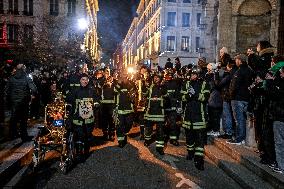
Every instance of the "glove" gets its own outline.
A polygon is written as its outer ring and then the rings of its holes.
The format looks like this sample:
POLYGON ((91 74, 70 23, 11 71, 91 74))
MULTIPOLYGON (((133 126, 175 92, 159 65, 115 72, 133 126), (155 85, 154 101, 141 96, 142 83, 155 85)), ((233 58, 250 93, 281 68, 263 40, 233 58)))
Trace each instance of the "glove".
POLYGON ((191 95, 192 97, 195 93, 195 90, 191 87, 189 90, 190 97, 191 95))
POLYGON ((96 109, 99 108, 100 105, 97 101, 96 103, 95 101, 94 106, 96 109))

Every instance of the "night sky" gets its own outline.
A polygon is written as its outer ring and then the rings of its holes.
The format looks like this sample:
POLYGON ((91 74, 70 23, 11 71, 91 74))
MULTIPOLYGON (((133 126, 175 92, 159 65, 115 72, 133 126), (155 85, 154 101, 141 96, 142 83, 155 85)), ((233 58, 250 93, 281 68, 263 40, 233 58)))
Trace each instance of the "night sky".
POLYGON ((102 62, 108 63, 108 61, 112 56, 112 54, 115 50, 117 46, 124 38, 129 28, 136 11, 136 9, 139 3, 139 0, 99 0, 99 4, 98 21, 98 34, 100 38, 100 44, 104 53, 102 62))

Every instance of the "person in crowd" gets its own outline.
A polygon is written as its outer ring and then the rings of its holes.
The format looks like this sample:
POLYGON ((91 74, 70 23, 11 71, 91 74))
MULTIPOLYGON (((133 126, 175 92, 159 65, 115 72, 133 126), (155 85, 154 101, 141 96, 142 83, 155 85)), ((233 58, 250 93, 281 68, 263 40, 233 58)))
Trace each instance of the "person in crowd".
POLYGON ((134 86, 131 81, 130 83, 127 77, 127 73, 122 73, 119 77, 117 84, 115 86, 114 91, 116 95, 116 108, 114 118, 115 123, 117 127, 116 131, 118 143, 118 147, 123 148, 127 143, 127 135, 131 128, 133 123, 134 103, 134 97, 132 93, 134 90, 135 86, 134 86))
POLYGON ((72 111, 71 115, 72 125, 72 129, 74 132, 74 137, 76 152, 78 152, 77 157, 79 162, 83 162, 88 155, 90 147, 89 143, 92 138, 92 132, 94 128, 94 122, 95 120, 94 111, 99 105, 99 96, 96 94, 94 89, 89 85, 89 76, 86 74, 80 74, 80 87, 77 88, 68 93, 66 100, 68 103, 72 105, 72 111))
POLYGON ((174 145, 174 146, 178 146, 179 145, 178 138, 179 130, 176 123, 177 117, 177 111, 178 103, 180 100, 180 89, 181 87, 179 81, 172 76, 174 76, 173 72, 174 71, 170 69, 166 71, 163 82, 162 86, 164 87, 166 91, 166 95, 164 97, 165 104, 164 105, 167 121, 169 133, 168 131, 167 135, 168 134, 170 139, 170 143, 174 145))
POLYGON ((20 63, 16 66, 16 70, 14 75, 10 77, 10 78, 7 84, 6 98, 11 109, 11 114, 9 132, 10 139, 14 139, 18 137, 17 124, 19 121, 20 125, 20 136, 23 142, 29 141, 33 138, 30 136, 28 136, 27 130, 27 126, 29 107, 29 103, 31 99, 31 95, 35 94, 37 91, 37 89, 31 78, 29 78, 25 71, 26 68, 24 64, 20 63))
POLYGON ((276 48, 275 48, 271 45, 269 41, 258 41, 256 49, 257 53, 255 53, 252 49, 248 49, 247 51, 248 57, 248 64, 252 69, 255 73, 259 75, 261 79, 264 79, 268 69, 270 68, 271 64, 271 60, 272 58, 275 54, 276 48))
POLYGON ((170 58, 167 58, 167 61, 165 65, 164 69, 173 69, 173 63, 172 63, 170 58))
POLYGON ((175 67, 174 65, 175 70, 179 73, 181 69, 181 63, 179 57, 178 57, 176 58, 175 59, 175 67))
POLYGON ((244 54, 240 54, 235 57, 236 67, 237 65, 238 69, 233 76, 229 87, 229 91, 231 100, 231 104, 234 118, 236 123, 236 127, 235 138, 227 141, 228 143, 233 144, 240 145, 245 143, 246 135, 246 117, 248 104, 250 96, 249 89, 249 87, 252 81, 252 70, 249 68, 246 60, 247 58, 244 54))
POLYGON ((111 75, 110 70, 106 68, 104 72, 104 77, 106 78, 104 84, 102 85, 101 100, 101 115, 100 120, 101 118, 103 135, 104 140, 114 141, 115 133, 115 127, 113 117, 113 110, 115 107, 115 95, 114 88, 116 84, 116 82, 112 76, 111 75))
POLYGON ((284 146, 284 97, 283 99, 284 93, 284 66, 282 66, 276 76, 267 75, 266 77, 267 81, 267 87, 270 92, 271 98, 271 114, 273 117, 273 127, 275 146, 276 157, 276 161, 274 164, 270 164, 270 167, 276 172, 283 174, 284 172, 284 150, 283 152, 284 146))
POLYGON ((192 70, 192 72, 189 80, 183 83, 181 92, 182 96, 182 100, 186 102, 186 106, 184 111, 185 111, 183 119, 183 125, 182 125, 185 129, 186 141, 186 145, 188 154, 187 156, 187 160, 194 160, 195 167, 199 170, 204 170, 204 139, 206 134, 205 131, 207 122, 206 113, 206 106, 210 93, 210 87, 208 83, 200 78, 199 77, 197 70, 192 70))
POLYGON ((148 100, 147 108, 145 113, 144 118, 146 122, 145 133, 145 140, 144 145, 148 147, 151 143, 153 129, 153 125, 156 124, 156 150, 160 155, 164 155, 164 144, 165 140, 164 135, 164 124, 165 120, 164 107, 164 98, 163 98, 166 93, 165 88, 161 86, 161 76, 157 74, 156 73, 153 77, 153 82, 151 86, 149 88, 146 95, 148 100))
POLYGON ((231 57, 228 52, 228 49, 226 47, 222 47, 220 50, 220 65, 222 68, 226 68, 227 65, 233 62, 232 58, 231 57))
POLYGON ((207 131, 208 131, 207 135, 215 136, 216 137, 220 135, 220 123, 222 112, 222 106, 223 104, 220 89, 216 87, 219 83, 219 70, 217 69, 217 65, 213 63, 209 63, 207 66, 208 71, 205 77, 207 82, 210 86, 210 95, 208 101, 208 126, 207 131))
POLYGON ((224 133, 224 134, 219 136, 219 138, 228 139, 232 139, 233 133, 233 118, 231 104, 231 100, 229 92, 229 88, 231 80, 232 80, 233 76, 238 68, 237 67, 235 64, 235 63, 230 62, 232 63, 228 63, 223 77, 220 82, 216 87, 221 91, 223 103, 222 122, 222 126, 224 133))
POLYGON ((207 72, 207 66, 206 59, 205 57, 201 57, 200 59, 199 57, 197 64, 197 68, 199 71, 199 78, 201 79, 205 79, 205 76, 207 72))

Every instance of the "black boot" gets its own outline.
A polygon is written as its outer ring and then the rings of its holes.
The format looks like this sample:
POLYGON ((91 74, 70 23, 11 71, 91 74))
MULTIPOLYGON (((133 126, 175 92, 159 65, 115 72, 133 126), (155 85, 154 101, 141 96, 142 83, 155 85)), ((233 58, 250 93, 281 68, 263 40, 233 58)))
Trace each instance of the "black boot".
POLYGON ((194 162, 195 166, 197 169, 202 171, 203 169, 204 171, 204 162, 203 157, 198 156, 197 158, 195 155, 194 162))
POLYGON ((156 151, 161 155, 164 155, 164 149, 161 147, 156 147, 156 151))
POLYGON ((170 144, 174 145, 175 146, 179 146, 179 142, 175 139, 170 139, 170 144))
POLYGON ((194 152, 190 151, 188 151, 188 155, 186 157, 187 160, 193 160, 194 156, 194 152))
POLYGON ((125 140, 121 141, 118 142, 118 147, 123 148, 127 143, 127 141, 125 140))
POLYGON ((144 146, 149 147, 150 145, 150 141, 146 140, 144 142, 144 146))

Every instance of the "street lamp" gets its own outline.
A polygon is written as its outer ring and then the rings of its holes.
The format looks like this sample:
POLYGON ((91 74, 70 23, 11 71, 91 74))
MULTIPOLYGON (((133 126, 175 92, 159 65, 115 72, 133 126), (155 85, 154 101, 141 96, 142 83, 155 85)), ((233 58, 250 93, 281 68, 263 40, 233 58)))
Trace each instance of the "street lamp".
POLYGON ((78 27, 80 30, 84 30, 88 28, 88 22, 85 18, 82 18, 78 19, 77 25, 78 23, 78 27))

